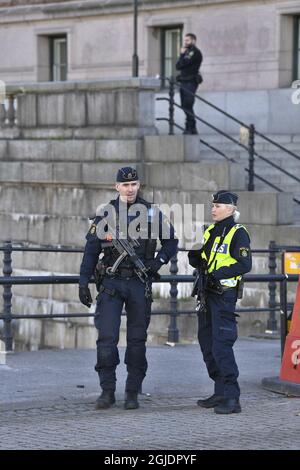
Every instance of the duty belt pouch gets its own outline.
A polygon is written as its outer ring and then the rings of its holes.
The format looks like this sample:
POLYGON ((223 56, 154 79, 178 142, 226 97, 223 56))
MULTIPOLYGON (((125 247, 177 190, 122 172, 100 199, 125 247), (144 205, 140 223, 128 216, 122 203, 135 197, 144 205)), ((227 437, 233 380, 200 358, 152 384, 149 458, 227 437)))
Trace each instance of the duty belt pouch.
POLYGON ((242 277, 242 279, 238 281, 237 288, 237 299, 241 299, 243 298, 244 284, 244 280, 242 277))
POLYGON ((100 287, 102 283, 103 279, 105 275, 106 270, 106 266, 104 264, 102 260, 99 260, 96 266, 94 274, 95 282, 97 290, 100 291, 100 287))

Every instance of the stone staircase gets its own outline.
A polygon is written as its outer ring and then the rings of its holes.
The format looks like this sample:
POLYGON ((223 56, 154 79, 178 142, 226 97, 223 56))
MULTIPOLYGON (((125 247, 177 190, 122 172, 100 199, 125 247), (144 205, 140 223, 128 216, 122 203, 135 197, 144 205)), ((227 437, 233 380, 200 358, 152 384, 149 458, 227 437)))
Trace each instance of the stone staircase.
MULTIPOLYGON (((300 178, 300 135, 267 135, 273 140, 299 156, 299 160, 260 138, 256 139, 255 151, 260 155, 296 177, 300 178)), ((284 191, 292 193, 293 197, 300 200, 300 183, 267 163, 258 157, 255 157, 255 172, 260 176, 264 178, 284 191)), ((234 159, 241 164, 248 168, 248 153, 241 148, 225 139, 221 136, 205 135, 201 135, 200 138, 207 142, 223 152, 227 156, 234 159)), ((215 160, 223 162, 224 158, 208 148, 204 144, 200 143, 200 151, 201 159, 210 161, 215 160)), ((270 191, 270 187, 259 179, 255 179, 255 189, 259 191, 266 192, 270 191)), ((293 201, 294 219, 294 223, 300 223, 300 205, 293 201)), ((245 179, 247 184, 248 173, 245 172, 245 179)), ((235 139, 239 140, 239 136, 233 135, 235 139)))
MULTIPOLYGON (((115 85, 118 95, 115 111, 115 125, 101 119, 108 119, 103 111, 98 113, 98 125, 94 115, 91 125, 84 125, 69 114, 67 122, 63 125, 55 103, 59 102, 57 85, 43 85, 42 90, 34 91, 29 87, 25 110, 19 102, 18 127, 0 129, 0 239, 33 245, 52 245, 83 247, 85 235, 89 227, 88 217, 94 213, 98 205, 111 199, 115 194, 115 176, 119 166, 132 165, 138 167, 144 196, 149 200, 159 204, 204 204, 203 223, 209 220, 211 193, 223 187, 237 191, 240 197, 241 223, 247 224, 252 238, 252 246, 265 249, 271 239, 286 244, 288 231, 290 244, 299 244, 299 226, 294 224, 292 194, 258 190, 254 192, 247 192, 243 154, 238 155, 238 163, 231 164, 200 148, 198 136, 155 136, 154 115, 142 116, 143 101, 148 92, 145 108, 151 110, 152 93, 150 85, 132 81, 115 85), (33 125, 30 104, 39 110, 36 100, 47 97, 49 114, 46 121, 39 122, 40 115, 33 125), (133 93, 131 107, 133 114, 129 118, 122 107, 128 91, 133 93), (30 125, 26 126, 25 117, 30 114, 30 125)), ((40 347, 95 347, 95 332, 92 319, 22 320, 15 325, 15 337, 20 346, 33 349, 40 347)), ((36 286, 13 286, 13 313, 80 313, 87 310, 78 302, 77 287, 70 285, 36 286)), ((13 275, 62 274, 78 274, 82 254, 14 252, 13 257, 13 275)), ((96 86, 87 84, 78 90, 74 85, 62 85, 60 100, 65 94, 72 93, 75 103, 79 92, 81 102, 83 89, 89 96, 87 102, 93 111, 115 91, 112 84, 101 83, 96 86)), ((246 290, 243 306, 266 306, 267 296, 265 286, 251 284, 246 290)), ((154 317, 149 332, 149 341, 155 343, 167 340, 168 317, 154 317)), ((155 298, 154 309, 168 308, 169 285, 155 283, 154 292, 155 298)), ((190 285, 178 285, 183 309, 194 308, 190 298, 190 285)), ((263 256, 254 256, 254 272, 268 272, 267 259, 263 256)), ((265 316, 251 314, 246 323, 258 331, 265 322, 265 316)), ((185 253, 179 255, 179 273, 191 273, 185 253)), ((195 326, 192 318, 193 327, 184 339, 195 340, 195 326)), ((178 322, 186 332, 186 318, 181 318, 178 322)), ((181 247, 187 243, 184 237, 180 242, 181 247)), ((120 342, 124 342, 124 327, 120 342)), ((75 105, 71 108, 76 115, 75 105)))

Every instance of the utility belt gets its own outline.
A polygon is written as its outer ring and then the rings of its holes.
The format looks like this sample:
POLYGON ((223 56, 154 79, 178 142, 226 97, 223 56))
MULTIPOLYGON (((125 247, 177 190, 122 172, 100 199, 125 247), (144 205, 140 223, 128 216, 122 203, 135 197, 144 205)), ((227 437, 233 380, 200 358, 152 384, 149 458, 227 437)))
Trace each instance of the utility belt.
MULTIPOLYGON (((108 288, 103 285, 103 281, 106 277, 106 279, 129 279, 133 278, 138 279, 138 277, 134 270, 130 268, 119 268, 114 274, 110 276, 109 274, 105 273, 101 278, 96 281, 97 291, 98 289, 99 294, 103 292, 113 297, 118 297, 122 298, 120 294, 117 289, 112 288, 108 288)), ((151 282, 147 282, 145 286, 145 297, 152 303, 152 291, 151 282)))
POLYGON ((197 84, 201 84, 203 82, 203 78, 200 72, 198 73, 193 75, 185 76, 180 75, 176 76, 176 80, 179 82, 189 82, 193 81, 197 83, 197 84))
POLYGON ((221 295, 225 292, 229 290, 235 290, 237 294, 237 299, 243 299, 244 281, 242 277, 241 279, 237 281, 236 285, 230 286, 222 285, 222 282, 218 281, 215 283, 211 284, 207 283, 205 290, 209 293, 218 294, 216 295, 221 295))
POLYGON ((99 260, 96 267, 94 275, 95 279, 96 286, 98 291, 100 291, 100 287, 102 283, 105 278, 110 279, 126 279, 139 278, 135 271, 133 265, 132 267, 128 266, 119 266, 114 273, 109 274, 109 269, 112 266, 107 265, 103 260, 99 260))
POLYGON ((111 275, 107 274, 107 277, 114 278, 129 278, 138 277, 133 268, 127 267, 119 267, 113 275, 111 275))

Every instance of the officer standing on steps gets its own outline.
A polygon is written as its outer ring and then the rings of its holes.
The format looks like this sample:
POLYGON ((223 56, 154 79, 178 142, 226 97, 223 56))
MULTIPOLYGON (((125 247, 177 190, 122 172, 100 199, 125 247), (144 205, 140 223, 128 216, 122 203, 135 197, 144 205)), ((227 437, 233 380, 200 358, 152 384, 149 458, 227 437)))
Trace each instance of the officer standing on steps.
POLYGON ((242 225, 236 224, 239 214, 236 207, 238 196, 234 193, 222 189, 213 195, 212 208, 212 218, 214 223, 205 230, 202 249, 190 251, 188 255, 190 264, 199 269, 199 276, 204 281, 200 283, 202 292, 197 296, 202 300, 198 304, 198 339, 210 378, 215 382, 214 393, 210 398, 198 400, 198 405, 205 408, 214 408, 215 413, 221 414, 240 413, 241 409, 239 401, 240 389, 237 381, 239 373, 233 350, 233 346, 237 338, 237 328, 235 308, 237 298, 241 298, 242 275, 250 271, 252 266, 250 239, 247 229, 242 225))
POLYGON ((176 77, 178 81, 181 85, 180 89, 181 105, 186 115, 186 121, 184 134, 198 134, 196 124, 193 108, 195 100, 195 95, 199 84, 202 83, 202 77, 199 71, 203 58, 201 51, 196 46, 196 35, 191 33, 185 34, 184 45, 181 50, 180 56, 176 63, 176 69, 180 71, 180 75, 176 77))
POLYGON ((92 300, 88 285, 97 265, 95 276, 98 291, 95 324, 98 331, 97 350, 97 363, 94 370, 98 371, 102 393, 96 401, 96 409, 108 408, 115 403, 116 368, 119 363, 118 345, 121 314, 124 303, 127 317, 127 346, 125 356, 125 362, 127 366, 127 377, 124 409, 134 409, 139 407, 137 396, 147 371, 146 349, 147 329, 150 321, 151 301, 151 281, 157 274, 162 265, 167 264, 172 256, 176 253, 178 241, 175 237, 174 230, 157 207, 153 206, 138 195, 140 185, 136 169, 129 167, 124 167, 117 172, 116 186, 119 196, 110 202, 95 219, 86 237, 87 241, 80 271, 79 296, 82 303, 90 308, 92 300), (134 247, 131 259, 126 252, 118 251, 123 237, 125 243, 130 241, 130 248, 134 247), (107 219, 110 211, 115 217, 115 237, 107 219), (157 238, 161 240, 161 248, 155 257, 157 238), (132 226, 135 226, 135 241, 132 237, 132 226), (99 253, 105 254, 99 262, 99 253), (145 217, 140 217, 143 212, 145 217))

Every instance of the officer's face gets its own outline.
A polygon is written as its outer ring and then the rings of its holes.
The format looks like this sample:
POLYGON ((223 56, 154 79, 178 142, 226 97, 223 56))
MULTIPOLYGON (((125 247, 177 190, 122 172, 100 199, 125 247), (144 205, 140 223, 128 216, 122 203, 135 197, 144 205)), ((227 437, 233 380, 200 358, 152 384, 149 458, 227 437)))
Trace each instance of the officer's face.
POLYGON ((216 203, 212 203, 212 207, 211 212, 213 221, 216 222, 220 221, 228 217, 233 214, 234 210, 234 206, 227 204, 216 203))
POLYGON ((184 47, 186 48, 190 47, 195 44, 195 43, 194 39, 190 38, 192 37, 186 36, 184 38, 184 47))
POLYGON ((124 202, 133 203, 135 202, 140 185, 139 181, 132 181, 134 182, 118 183, 116 185, 116 190, 119 192, 121 200, 124 202))

